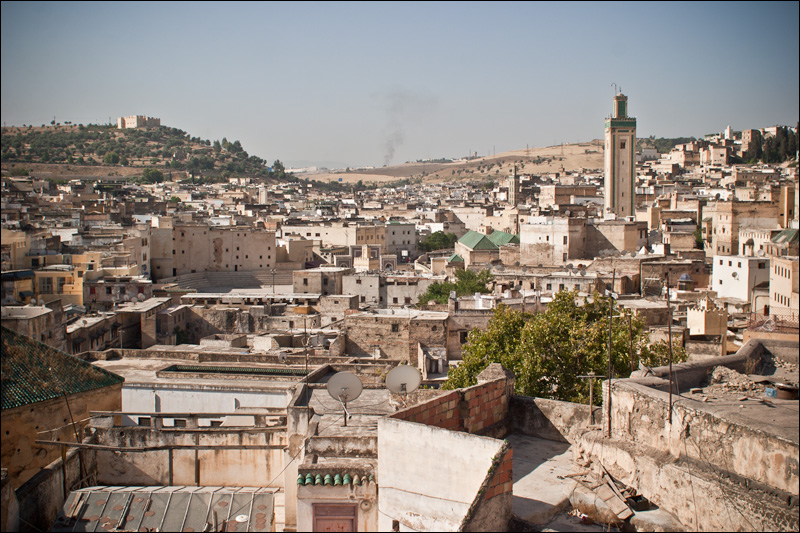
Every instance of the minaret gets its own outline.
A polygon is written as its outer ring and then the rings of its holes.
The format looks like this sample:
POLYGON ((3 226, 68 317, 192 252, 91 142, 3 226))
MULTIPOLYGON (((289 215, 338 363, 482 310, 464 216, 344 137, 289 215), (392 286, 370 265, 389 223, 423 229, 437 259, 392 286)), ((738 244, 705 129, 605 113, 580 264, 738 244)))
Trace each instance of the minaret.
POLYGON ((636 171, 635 164, 636 118, 627 116, 627 97, 620 92, 614 98, 612 115, 605 120, 604 208, 605 214, 614 213, 619 218, 634 216, 636 171))

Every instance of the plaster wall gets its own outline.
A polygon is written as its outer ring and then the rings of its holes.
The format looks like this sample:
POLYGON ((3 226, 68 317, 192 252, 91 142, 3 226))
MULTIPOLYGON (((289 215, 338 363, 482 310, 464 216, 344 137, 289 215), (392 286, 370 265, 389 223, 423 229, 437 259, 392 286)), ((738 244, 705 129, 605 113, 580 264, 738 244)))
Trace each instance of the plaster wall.
POLYGON ((231 386, 189 385, 170 384, 165 386, 148 383, 126 383, 122 390, 122 410, 126 412, 156 413, 163 412, 196 413, 233 411, 241 407, 266 407, 285 408, 291 398, 290 382, 282 386, 273 383, 258 389, 231 386))
POLYGON ((391 531, 393 519, 400 521, 401 531, 455 531, 467 513, 492 464, 493 457, 503 448, 503 441, 390 418, 383 418, 378 421, 378 479, 380 484, 378 530, 391 531), (451 452, 459 449, 457 455, 451 452))
POLYGON ((256 432, 238 430, 233 428, 213 431, 163 431, 145 427, 115 427, 111 428, 97 428, 97 443, 111 446, 130 447, 166 447, 184 445, 212 446, 212 449, 163 449, 134 452, 97 450, 97 484, 104 485, 172 485, 283 487, 283 477, 278 475, 283 467, 283 447, 286 443, 285 433, 282 429, 272 430, 262 428, 256 432), (274 449, 247 449, 243 447, 273 445, 274 449), (196 471, 199 475, 199 483, 196 479, 196 471), (223 446, 234 447, 227 450, 223 446))
MULTIPOLYGON (((60 439, 67 442, 76 442, 69 412, 63 397, 55 399, 4 410, 2 412, 2 466, 7 469, 12 484, 16 489, 60 456, 58 447, 34 444, 37 439, 52 440, 60 439), (50 429, 55 429, 54 433, 36 434, 50 429)), ((69 408, 76 423, 80 435, 89 418, 89 411, 104 410, 119 410, 121 406, 121 393, 122 383, 69 396, 69 408)))
POLYGON ((378 529, 378 504, 377 487, 375 483, 369 483, 368 485, 362 486, 301 485, 297 486, 297 531, 314 531, 314 505, 319 504, 358 504, 356 511, 356 531, 391 531, 391 526, 387 529, 378 529))

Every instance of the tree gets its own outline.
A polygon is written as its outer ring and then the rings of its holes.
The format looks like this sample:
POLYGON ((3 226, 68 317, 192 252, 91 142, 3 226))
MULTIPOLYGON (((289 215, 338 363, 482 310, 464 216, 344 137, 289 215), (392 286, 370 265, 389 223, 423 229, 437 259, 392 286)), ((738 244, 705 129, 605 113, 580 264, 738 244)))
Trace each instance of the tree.
POLYGON ((471 295, 477 293, 486 293, 491 292, 487 285, 493 281, 493 277, 489 270, 484 270, 478 273, 468 270, 456 270, 456 282, 434 282, 428 288, 419 298, 418 302, 418 306, 422 306, 427 304, 433 300, 440 304, 447 304, 451 292, 455 292, 457 296, 471 295))
MULTIPOLYGON (((452 389, 476 384, 476 375, 492 362, 499 362, 516 374, 515 390, 518 394, 544 397, 573 402, 586 402, 588 397, 588 382, 577 377, 592 371, 599 375, 606 375, 608 371, 608 298, 595 293, 590 301, 587 297, 579 305, 577 291, 559 291, 545 311, 536 315, 524 314, 501 305, 497 308, 485 330, 472 330, 463 351, 463 361, 456 367, 450 369, 444 389, 452 389)), ((665 364, 669 348, 666 343, 650 345, 643 321, 635 316, 630 319, 630 329, 626 317, 612 319, 611 354, 616 378, 630 375, 631 363, 636 367, 640 363, 650 366, 665 364), (630 355, 631 336, 633 348, 633 362, 630 355)), ((673 362, 686 361, 686 353, 680 345, 673 343, 673 362)))
POLYGON ((419 243, 419 249, 425 252, 436 250, 452 248, 454 244, 458 239, 457 234, 449 233, 446 234, 442 231, 437 231, 430 235, 430 236, 419 243))
POLYGON ((164 179, 163 173, 155 169, 148 168, 143 170, 142 177, 142 181, 145 183, 161 183, 164 179))

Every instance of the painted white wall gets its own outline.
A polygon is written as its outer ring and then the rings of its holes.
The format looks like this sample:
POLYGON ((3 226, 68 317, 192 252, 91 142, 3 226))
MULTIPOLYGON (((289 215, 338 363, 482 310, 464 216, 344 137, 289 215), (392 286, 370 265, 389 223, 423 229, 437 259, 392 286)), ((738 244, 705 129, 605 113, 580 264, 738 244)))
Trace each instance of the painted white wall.
MULTIPOLYGON (((169 412, 192 413, 215 412, 233 412, 238 407, 263 407, 286 408, 291 398, 291 393, 288 389, 289 382, 286 387, 276 387, 260 389, 229 387, 171 384, 167 386, 131 383, 123 385, 122 394, 122 411, 127 412, 169 412)), ((209 425, 208 420, 200 419, 199 425, 209 425)), ((172 425, 171 419, 165 419, 165 425, 172 425)), ((135 423, 132 419, 125 423, 135 423)))
POLYGON ((383 418, 378 421, 378 439, 379 531, 391 531, 393 520, 400 520, 400 531, 455 531, 466 514, 491 466, 493 458, 503 446, 503 441, 390 418, 383 418))
POLYGON ((754 287, 763 282, 769 282, 770 272, 768 258, 744 256, 714 256, 713 263, 713 273, 712 290, 716 291, 720 298, 735 298, 745 301, 750 301, 754 287))

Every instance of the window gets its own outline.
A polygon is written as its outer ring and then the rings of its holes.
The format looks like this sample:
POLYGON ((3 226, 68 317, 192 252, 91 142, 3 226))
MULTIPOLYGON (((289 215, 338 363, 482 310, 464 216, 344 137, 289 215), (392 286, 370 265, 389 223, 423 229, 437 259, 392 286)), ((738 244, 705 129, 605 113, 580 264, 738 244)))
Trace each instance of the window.
POLYGON ((307 278, 303 278, 303 286, 308 286, 308 280, 307 278))
POLYGON ((563 236, 563 244, 568 244, 568 238, 567 236, 563 236))
POLYGON ((394 333, 399 332, 399 324, 392 324, 391 327, 391 331, 394 333))
POLYGON ((151 426, 151 418, 149 417, 138 417, 138 425, 141 426, 151 426))
POLYGON ((174 419, 174 427, 185 428, 188 422, 184 419, 174 419))
POLYGON ((96 288, 94 287, 90 287, 89 292, 91 294, 95 294, 96 292, 96 288))
POLYGON ((393 302, 391 303, 396 304, 398 303, 398 299, 399 298, 395 297, 393 298, 393 302))
POLYGON ((620 149, 625 149, 626 147, 626 143, 623 139, 620 144, 620 149))
POLYGON ((552 284, 548 283, 546 286, 546 290, 552 290, 552 284))
POLYGON ((112 288, 110 287, 106 287, 106 293, 107 295, 111 295, 112 293, 112 288))

